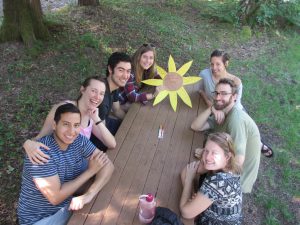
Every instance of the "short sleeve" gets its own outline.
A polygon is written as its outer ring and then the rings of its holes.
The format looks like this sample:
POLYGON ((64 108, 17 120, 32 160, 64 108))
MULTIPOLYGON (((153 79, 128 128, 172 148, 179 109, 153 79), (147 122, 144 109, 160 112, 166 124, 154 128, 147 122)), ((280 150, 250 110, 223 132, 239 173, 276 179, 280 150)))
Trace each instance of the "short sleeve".
POLYGON ((113 94, 112 98, 113 102, 118 102, 119 100, 119 92, 120 91, 116 90, 112 92, 114 93, 113 94))
POLYGON ((101 120, 105 120, 109 113, 109 107, 106 103, 105 105, 104 99, 102 103, 99 107, 99 116, 101 120))
POLYGON ((215 116, 211 116, 207 119, 207 123, 209 124, 209 129, 214 129, 216 126, 216 121, 214 117, 215 116))
POLYGON ((203 92, 204 92, 204 82, 202 78, 199 83, 199 90, 203 92))
POLYGON ((238 86, 237 91, 237 102, 240 102, 241 104, 242 94, 243 87, 242 83, 238 86))
POLYGON ((206 196, 207 197, 213 202, 219 200, 223 198, 223 190, 226 186, 226 182, 223 175, 219 173, 217 173, 213 175, 207 175, 203 183, 199 189, 199 192, 206 196))
POLYGON ((235 145, 236 153, 238 155, 246 156, 245 155, 246 151, 247 139, 247 134, 246 127, 243 120, 241 120, 237 118, 237 119, 231 121, 228 125, 228 131, 229 131, 235 145))
POLYGON ((90 157, 95 150, 96 148, 94 144, 87 138, 85 136, 81 135, 82 142, 83 144, 82 153, 84 158, 86 158, 90 157))
POLYGON ((27 155, 24 162, 25 163, 27 167, 29 172, 33 178, 41 178, 50 177, 55 175, 58 174, 57 167, 55 163, 48 150, 41 149, 45 154, 50 156, 50 158, 47 163, 36 165, 32 164, 29 159, 27 155))
POLYGON ((243 87, 242 82, 237 88, 237 96, 235 105, 239 107, 238 108, 244 109, 243 108, 241 101, 242 97, 243 87))

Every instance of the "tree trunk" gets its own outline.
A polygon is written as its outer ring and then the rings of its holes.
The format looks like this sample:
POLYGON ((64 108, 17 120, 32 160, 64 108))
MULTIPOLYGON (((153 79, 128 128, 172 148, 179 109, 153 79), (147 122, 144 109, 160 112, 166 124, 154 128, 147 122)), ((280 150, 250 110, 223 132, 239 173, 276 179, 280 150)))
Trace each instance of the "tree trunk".
POLYGON ((241 23, 244 24, 251 24, 251 21, 250 21, 253 15, 255 15, 256 11, 258 10, 260 6, 262 1, 260 0, 241 0, 239 3, 239 11, 238 15, 241 23))
POLYGON ((78 5, 81 6, 94 6, 99 5, 99 0, 78 0, 78 5))
POLYGON ((6 41, 21 40, 27 45, 30 46, 38 39, 46 39, 49 35, 47 27, 44 24, 42 18, 42 12, 40 0, 4 0, 3 5, 4 19, 0 31, 0 41, 2 42, 6 41))

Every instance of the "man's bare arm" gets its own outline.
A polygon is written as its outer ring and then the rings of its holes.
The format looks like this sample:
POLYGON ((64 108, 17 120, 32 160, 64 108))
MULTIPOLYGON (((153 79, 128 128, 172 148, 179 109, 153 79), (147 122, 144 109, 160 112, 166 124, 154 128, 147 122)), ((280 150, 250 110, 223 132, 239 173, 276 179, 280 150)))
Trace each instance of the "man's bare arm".
POLYGON ((210 127, 207 121, 212 111, 211 112, 211 107, 209 107, 203 112, 197 116, 194 120, 191 125, 191 129, 197 131, 201 131, 208 130, 210 127))

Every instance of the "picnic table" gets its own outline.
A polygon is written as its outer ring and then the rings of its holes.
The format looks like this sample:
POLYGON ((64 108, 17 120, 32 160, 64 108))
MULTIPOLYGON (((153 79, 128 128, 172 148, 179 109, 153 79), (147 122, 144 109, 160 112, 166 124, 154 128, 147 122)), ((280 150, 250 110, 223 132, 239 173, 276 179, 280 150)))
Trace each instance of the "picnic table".
MULTIPOLYGON (((123 225, 140 224, 138 217, 138 211, 139 195, 144 194, 151 193, 155 195, 158 206, 169 208, 180 216, 179 205, 182 189, 180 178, 180 173, 187 163, 195 159, 193 153, 196 147, 202 146, 203 140, 203 135, 199 132, 193 132, 190 128, 192 120, 204 109, 204 104, 199 94, 197 85, 185 86, 190 96, 193 106, 191 109, 179 99, 176 113, 173 111, 167 98, 161 103, 155 106, 150 103, 146 105, 138 104, 132 104, 121 125, 116 135, 117 147, 107 151, 109 158, 113 161, 115 168, 114 174, 108 183, 98 194, 91 203, 86 205, 83 209, 74 213, 68 224, 71 225, 101 225, 123 225), (163 139, 158 139, 158 128, 162 125, 165 130, 163 139)), ((193 224, 193 220, 183 220, 184 224, 193 224)))

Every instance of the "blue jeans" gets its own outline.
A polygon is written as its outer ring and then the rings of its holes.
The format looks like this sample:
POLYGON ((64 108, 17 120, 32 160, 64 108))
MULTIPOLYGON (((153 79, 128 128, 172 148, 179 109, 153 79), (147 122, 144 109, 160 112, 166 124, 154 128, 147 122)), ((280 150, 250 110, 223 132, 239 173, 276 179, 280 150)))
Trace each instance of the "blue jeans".
MULTIPOLYGON (((107 129, 109 130, 112 135, 115 135, 118 129, 121 124, 122 120, 118 119, 114 119, 114 118, 107 117, 105 121, 107 129)), ((99 150, 106 152, 107 148, 108 147, 104 145, 102 141, 97 138, 97 137, 92 134, 90 140, 99 150)))
POLYGON ((55 214, 48 217, 44 218, 37 222, 32 225, 63 225, 67 224, 67 223, 69 219, 72 215, 72 211, 68 210, 68 207, 70 206, 66 206, 55 213, 55 214))

